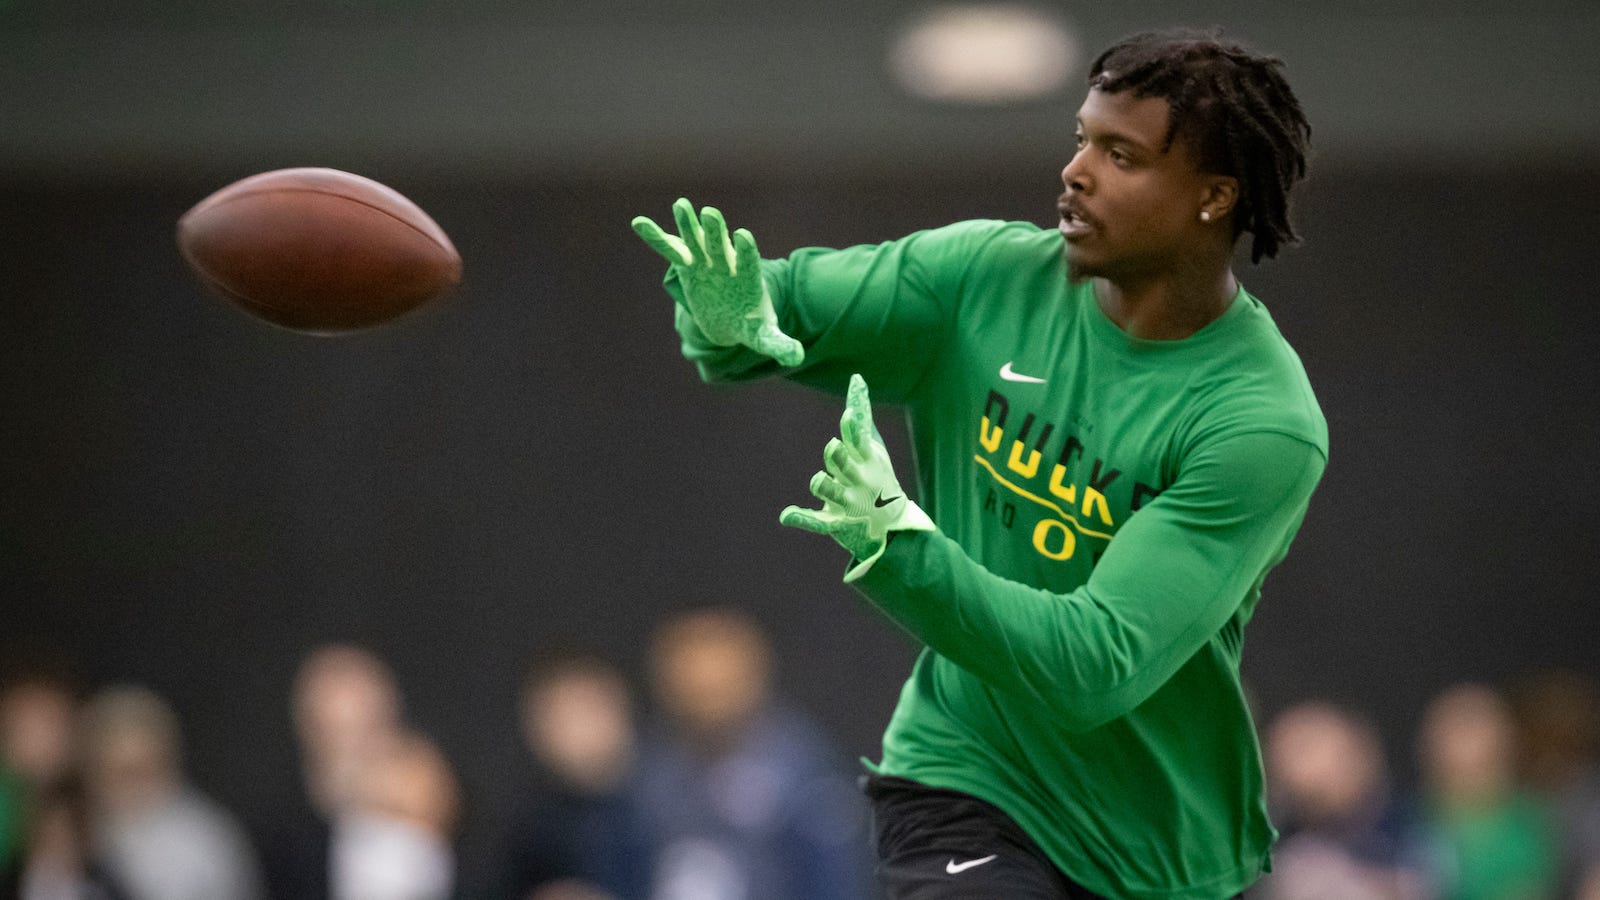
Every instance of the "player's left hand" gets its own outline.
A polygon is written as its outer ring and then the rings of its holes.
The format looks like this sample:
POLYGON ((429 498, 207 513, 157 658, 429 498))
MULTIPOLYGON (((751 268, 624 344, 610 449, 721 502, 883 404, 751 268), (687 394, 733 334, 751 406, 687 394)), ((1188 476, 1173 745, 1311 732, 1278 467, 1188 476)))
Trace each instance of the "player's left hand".
POLYGON ((824 505, 816 510, 790 505, 781 514, 780 523, 833 537, 859 561, 843 578, 847 583, 863 575, 885 550, 889 532, 900 530, 936 530, 932 521, 900 486, 884 444, 873 422, 867 385, 859 373, 851 376, 839 437, 830 440, 824 451, 824 468, 811 479, 810 490, 824 505))

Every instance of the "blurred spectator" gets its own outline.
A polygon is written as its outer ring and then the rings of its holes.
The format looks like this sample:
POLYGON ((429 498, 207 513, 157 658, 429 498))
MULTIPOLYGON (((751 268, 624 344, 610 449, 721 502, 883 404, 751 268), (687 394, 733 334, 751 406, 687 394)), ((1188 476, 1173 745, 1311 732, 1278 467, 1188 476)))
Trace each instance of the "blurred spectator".
POLYGON ((0 684, 0 869, 21 850, 22 832, 26 827, 30 796, 66 777, 72 765, 75 722, 77 718, 77 693, 67 677, 39 666, 25 666, 0 684))
POLYGON ((635 788, 636 740, 632 694, 623 676, 607 663, 591 656, 566 656, 536 666, 525 681, 520 698, 520 717, 525 744, 539 765, 541 778, 531 789, 505 836, 496 897, 505 900, 601 898, 632 900, 645 897, 648 889, 648 849, 641 834, 635 788))
POLYGON ((1327 703, 1303 703, 1286 709, 1273 720, 1265 734, 1266 766, 1273 817, 1283 836, 1274 852, 1274 869, 1252 891, 1250 896, 1267 900, 1412 900, 1426 896, 1424 873, 1412 826, 1397 800, 1376 729, 1353 714, 1327 703))
POLYGON ((429 740, 413 732, 403 732, 379 746, 354 780, 348 805, 340 809, 333 821, 331 850, 331 896, 337 900, 446 900, 455 888, 456 863, 453 842, 460 814, 459 785, 445 757, 429 740))
POLYGON ((1524 780, 1554 809, 1562 841, 1560 895, 1567 898, 1580 895, 1585 880, 1597 886, 1596 900, 1600 900, 1600 688, 1591 677, 1573 670, 1533 672, 1518 681, 1509 694, 1522 742, 1521 762, 1524 780))
POLYGON ((1480 685, 1457 685, 1438 695, 1424 714, 1418 748, 1426 798, 1425 810, 1430 859, 1440 896, 1446 900, 1533 900, 1555 896, 1557 876, 1557 845, 1550 814, 1534 796, 1519 787, 1516 777, 1516 732, 1509 708, 1500 693, 1480 685))
POLYGON ((61 898, 123 898, 108 876, 98 867, 90 844, 87 808, 82 786, 75 771, 78 706, 77 692, 70 678, 53 663, 30 658, 6 678, 0 690, 0 898, 34 900, 61 898))
POLYGON ((76 692, 64 677, 35 671, 9 679, 0 695, 0 756, 7 770, 31 782, 42 785, 55 782, 68 774, 73 762, 73 746, 77 712, 76 692))
POLYGON ((677 616, 659 628, 652 649, 652 679, 666 721, 642 757, 641 788, 648 823, 659 844, 654 858, 653 893, 655 900, 830 900, 865 897, 868 873, 865 801, 844 773, 827 741, 811 723, 770 696, 771 655, 763 634, 750 618, 729 610, 708 610, 677 616))
POLYGON ((41 668, 28 667, 8 677, 0 688, 0 870, 20 852, 31 796, 66 777, 73 762, 73 746, 77 705, 76 694, 67 678, 41 668))
POLYGON ((4 900, 128 900, 115 881, 98 866, 91 848, 87 803, 81 783, 75 777, 67 776, 56 779, 33 796, 18 853, 11 867, 0 866, 0 897, 4 900))
POLYGON ((297 677, 293 702, 293 715, 302 755, 302 764, 308 795, 314 807, 325 817, 331 817, 353 798, 364 770, 402 731, 402 703, 399 688, 389 667, 371 652, 352 645, 335 644, 320 647, 305 657, 297 677))
POLYGON ((168 703, 149 689, 123 685, 98 692, 85 707, 83 722, 83 770, 90 803, 93 843, 105 865, 132 900, 256 900, 263 892, 254 850, 234 817, 188 782, 183 771, 178 720, 168 703))
POLYGON ((277 900, 442 900, 454 891, 456 870, 454 840, 461 804, 459 785, 447 759, 429 739, 405 725, 400 690, 390 668, 369 650, 348 644, 328 644, 308 652, 296 676, 291 706, 301 757, 307 804, 298 811, 286 813, 268 849, 268 879, 277 900))
POLYGON ((348 644, 327 644, 311 650, 302 660, 295 678, 290 706, 299 748, 305 794, 302 803, 278 812, 276 830, 268 839, 265 858, 269 888, 276 900, 339 900, 331 894, 333 823, 356 799, 362 774, 402 732, 402 703, 399 688, 388 666, 366 649, 348 644))

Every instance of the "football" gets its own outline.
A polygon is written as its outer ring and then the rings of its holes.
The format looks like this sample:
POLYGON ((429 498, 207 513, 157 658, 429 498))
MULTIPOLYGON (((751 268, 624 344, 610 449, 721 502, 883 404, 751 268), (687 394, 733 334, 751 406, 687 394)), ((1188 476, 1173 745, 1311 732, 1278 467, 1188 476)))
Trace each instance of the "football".
POLYGON ((197 203, 177 223, 177 244, 187 263, 209 289, 258 318, 295 331, 327 335, 350 332, 386 322, 445 294, 461 280, 462 260, 448 236, 424 211, 402 194, 369 178, 330 168, 291 168, 260 173, 229 184, 197 203))

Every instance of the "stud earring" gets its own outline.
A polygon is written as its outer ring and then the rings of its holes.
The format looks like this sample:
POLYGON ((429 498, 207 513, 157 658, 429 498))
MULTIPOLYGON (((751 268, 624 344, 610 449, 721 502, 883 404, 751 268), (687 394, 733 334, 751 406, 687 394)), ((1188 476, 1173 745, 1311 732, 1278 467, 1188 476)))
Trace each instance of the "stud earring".
POLYGON ((1211 219, 1211 215, 1209 211, 1204 210, 1200 212, 1200 217, 1201 221, 1205 222, 1209 222, 1211 219))

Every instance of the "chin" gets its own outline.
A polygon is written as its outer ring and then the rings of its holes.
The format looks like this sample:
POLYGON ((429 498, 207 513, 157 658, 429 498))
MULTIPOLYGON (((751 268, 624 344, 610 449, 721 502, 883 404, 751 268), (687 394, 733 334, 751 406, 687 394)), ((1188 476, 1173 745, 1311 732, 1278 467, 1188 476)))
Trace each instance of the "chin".
POLYGON ((1069 245, 1063 253, 1067 266, 1067 277, 1070 282, 1079 283, 1089 279, 1102 276, 1104 272, 1103 267, 1097 264, 1094 260, 1085 258, 1080 254, 1075 254, 1069 245))

